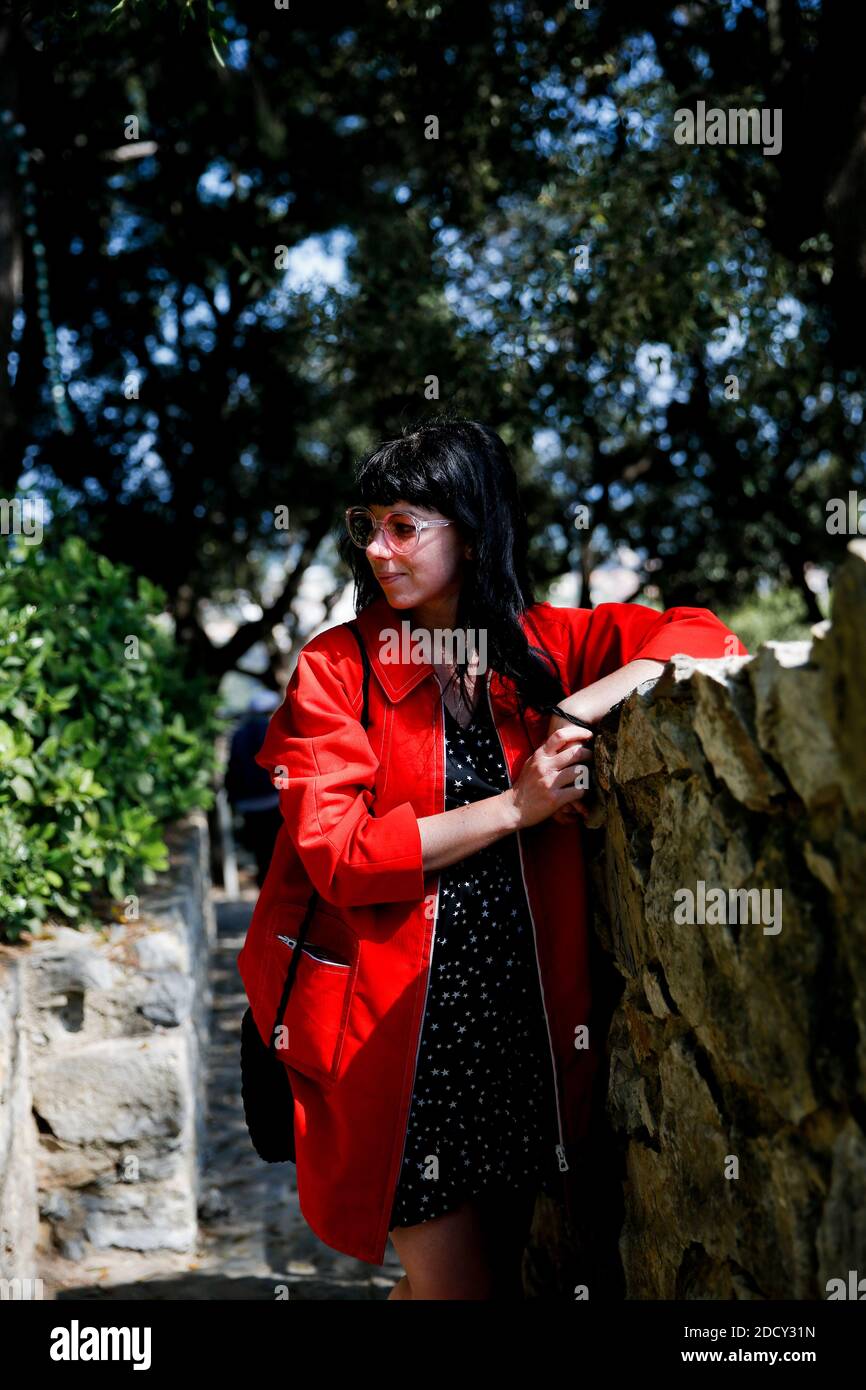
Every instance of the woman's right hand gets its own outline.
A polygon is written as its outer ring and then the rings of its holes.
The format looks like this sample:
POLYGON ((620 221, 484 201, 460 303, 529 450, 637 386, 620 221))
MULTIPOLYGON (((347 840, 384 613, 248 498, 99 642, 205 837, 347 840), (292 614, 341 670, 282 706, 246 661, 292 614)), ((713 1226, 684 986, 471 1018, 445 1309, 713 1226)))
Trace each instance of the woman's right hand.
POLYGON ((566 806, 574 804, 586 795, 588 787, 574 787, 575 773, 578 764, 589 764, 592 760, 592 730, 576 725, 556 729, 526 762, 512 788, 512 795, 518 815, 520 828, 527 828, 545 820, 566 806))

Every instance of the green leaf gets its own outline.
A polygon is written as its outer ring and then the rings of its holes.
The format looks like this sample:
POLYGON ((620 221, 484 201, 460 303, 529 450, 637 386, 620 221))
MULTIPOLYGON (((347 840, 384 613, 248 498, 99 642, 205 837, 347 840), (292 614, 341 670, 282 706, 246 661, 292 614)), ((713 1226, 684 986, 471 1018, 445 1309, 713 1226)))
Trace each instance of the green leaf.
POLYGON ((30 803, 34 801, 34 793, 31 784, 22 777, 16 775, 11 781, 11 788, 20 801, 30 803))

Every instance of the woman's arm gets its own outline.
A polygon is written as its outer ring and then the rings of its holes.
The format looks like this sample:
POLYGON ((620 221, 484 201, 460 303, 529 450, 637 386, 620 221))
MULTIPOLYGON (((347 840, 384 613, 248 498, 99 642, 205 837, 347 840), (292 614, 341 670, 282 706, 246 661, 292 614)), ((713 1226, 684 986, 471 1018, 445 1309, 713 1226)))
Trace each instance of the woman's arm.
POLYGON ((424 873, 434 872, 478 852, 519 828, 518 815, 511 789, 471 804, 431 816, 419 817, 418 825, 421 836, 424 873))
MULTIPOLYGON (((578 680, 603 661, 647 645, 657 651, 660 659, 638 656, 559 702, 559 708, 579 720, 595 723, 643 682, 660 676, 670 655, 679 650, 698 655, 714 656, 748 654, 742 644, 708 609, 679 607, 662 613, 636 604, 606 604, 594 610, 565 610, 574 628, 574 652, 580 652, 578 680)), ((545 775, 541 765, 530 771, 535 759, 551 746, 551 738, 558 733, 570 746, 558 765, 592 761, 591 730, 553 715, 548 726, 548 739, 520 772, 536 780, 534 814, 542 805, 546 808, 530 822, 512 802, 521 780, 509 791, 469 806, 419 820, 425 874, 459 861, 514 831, 548 817, 568 822, 585 813, 582 803, 587 789, 573 787, 574 769, 552 773, 545 793, 537 779, 545 775)))
MULTIPOLYGON (((577 718, 592 723, 598 722, 612 707, 643 682, 661 675, 665 662, 641 658, 632 661, 615 671, 559 702, 559 708, 577 718)), ((582 800, 582 796, 556 813, 555 818, 559 821, 572 821, 578 816, 585 817, 587 812, 582 800)), ((548 730, 548 735, 559 729, 569 727, 570 722, 552 714, 548 730)))
MULTIPOLYGON (((661 675, 666 662, 643 658, 631 662, 558 703, 560 709, 590 723, 596 723, 616 704, 639 685, 648 680, 661 675)), ((553 732, 554 728, 563 726, 568 722, 553 714, 548 732, 553 732)))
MULTIPOLYGON (((519 780, 514 788, 472 804, 436 815, 419 819, 425 873, 433 872, 466 858, 516 830, 526 827, 527 804, 520 799, 519 780)), ((666 663, 649 659, 638 659, 559 702, 559 708, 582 720, 596 722, 631 691, 643 682, 661 674, 666 663)), ((572 763, 591 761, 591 730, 574 725, 553 714, 548 729, 548 737, 560 731, 567 732, 565 756, 553 765, 557 771, 572 763)), ((541 820, 551 815, 560 820, 570 820, 584 811, 581 802, 587 789, 573 787, 572 773, 565 779, 568 796, 557 805, 548 804, 541 820)))
POLYGON ((502 793, 439 814, 418 819, 425 874, 436 871, 470 856, 516 830, 527 828, 561 811, 585 793, 574 786, 576 764, 590 761, 589 741, 592 737, 591 731, 577 729, 566 721, 559 721, 565 728, 551 733, 543 744, 526 760, 514 785, 502 793))

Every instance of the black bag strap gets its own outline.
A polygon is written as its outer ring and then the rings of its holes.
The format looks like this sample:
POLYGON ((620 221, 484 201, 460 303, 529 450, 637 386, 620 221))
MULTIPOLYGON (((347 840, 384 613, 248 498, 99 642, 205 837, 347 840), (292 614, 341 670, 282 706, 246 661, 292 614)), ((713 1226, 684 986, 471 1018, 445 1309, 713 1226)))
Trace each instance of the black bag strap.
MULTIPOLYGON (((299 964, 304 941, 319 897, 318 892, 314 889, 309 899, 305 915, 297 934, 296 943, 289 966, 268 1045, 273 1052, 276 1048, 277 1030, 284 1015, 299 964)), ((363 667, 361 725, 366 729, 369 723, 369 684, 371 667, 368 654, 355 620, 345 624, 357 640, 363 667)))
POLYGON ((352 621, 346 624, 355 638, 359 648, 363 667, 362 702, 362 709, 360 719, 363 728, 367 729, 369 722, 369 685, 371 668, 368 654, 356 622, 352 621))

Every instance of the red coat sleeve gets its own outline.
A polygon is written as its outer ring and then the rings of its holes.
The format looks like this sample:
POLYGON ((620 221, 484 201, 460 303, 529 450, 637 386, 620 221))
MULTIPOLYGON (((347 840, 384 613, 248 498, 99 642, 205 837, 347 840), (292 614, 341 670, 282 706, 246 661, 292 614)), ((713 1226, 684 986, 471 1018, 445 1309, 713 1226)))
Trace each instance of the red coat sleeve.
POLYGON ((569 672, 573 684, 570 693, 580 690, 632 661, 643 658, 665 661, 675 654, 712 658, 749 655, 746 647, 709 609, 694 607, 673 607, 661 613, 645 605, 630 603, 604 603, 593 609, 564 609, 570 631, 569 672))
POLYGON ((416 814, 407 800, 379 817, 371 812, 378 761, 359 718, 358 695, 350 696, 333 660, 316 638, 301 651, 282 706, 274 714, 256 761, 270 772, 280 796, 280 806, 291 839, 311 881, 323 899, 337 906, 359 906, 386 902, 422 899, 425 891, 421 837, 416 814))

